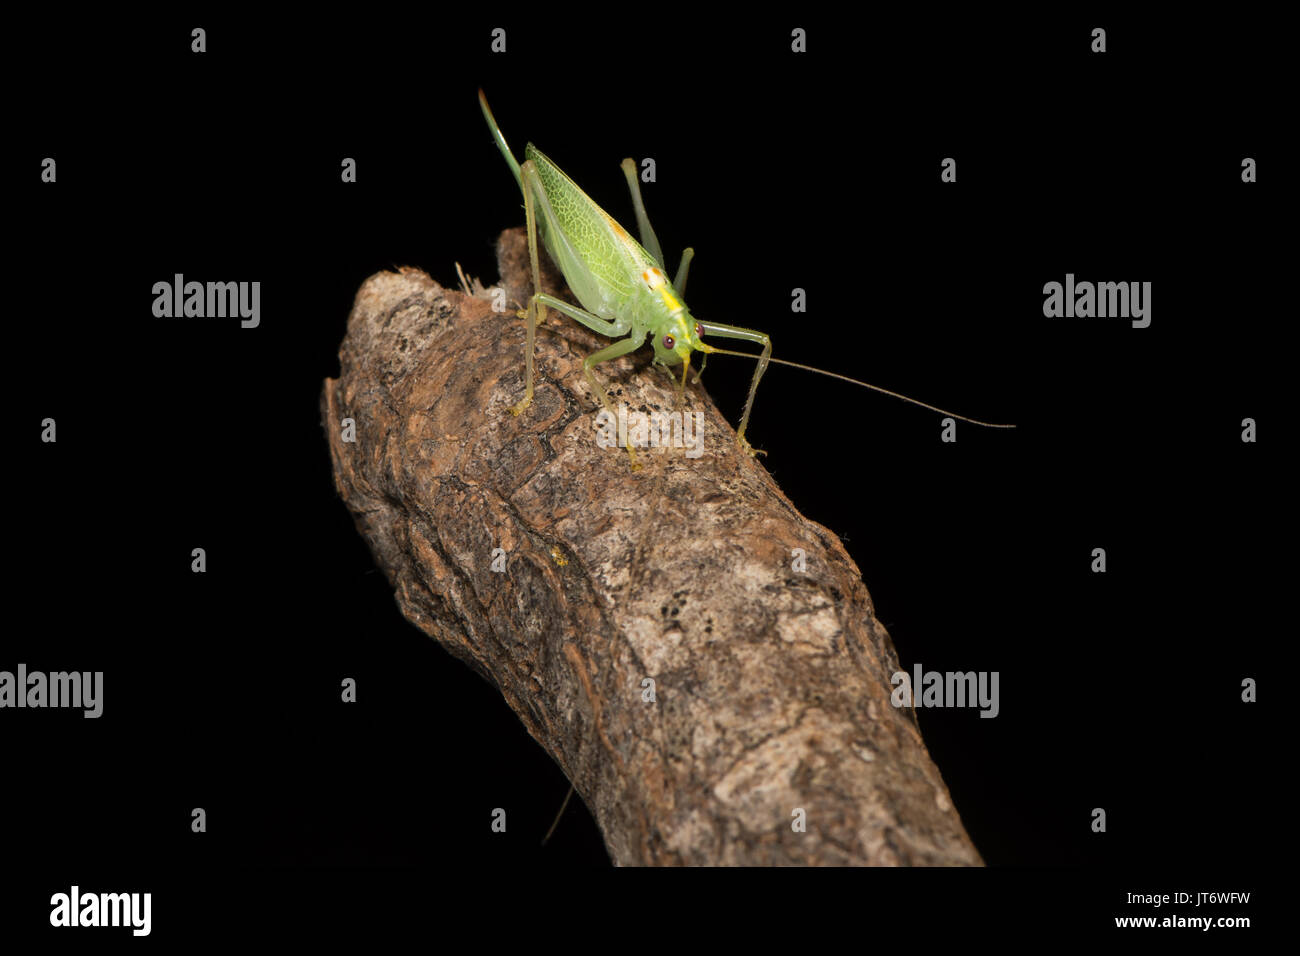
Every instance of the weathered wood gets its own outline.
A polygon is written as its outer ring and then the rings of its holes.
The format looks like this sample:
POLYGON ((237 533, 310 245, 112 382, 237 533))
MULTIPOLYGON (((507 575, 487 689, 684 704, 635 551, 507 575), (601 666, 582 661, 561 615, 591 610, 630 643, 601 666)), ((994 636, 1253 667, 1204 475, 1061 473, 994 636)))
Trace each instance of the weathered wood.
MULTIPOLYGON (((519 418, 507 411, 523 394, 524 323, 513 312, 530 291, 522 229, 503 233, 497 249, 510 311, 494 313, 489 300, 442 287, 418 269, 376 274, 358 292, 340 354, 341 378, 326 381, 321 407, 338 487, 408 619, 494 683, 531 733, 562 767, 592 810, 617 864, 980 864, 910 713, 889 703, 897 658, 854 563, 833 533, 801 516, 758 461, 737 451, 733 430, 696 384, 687 390, 687 408, 704 412, 703 456, 691 459, 679 448, 644 449, 636 472, 621 449, 599 447, 594 422, 598 404, 582 376, 582 357, 609 341, 554 313, 538 333, 536 400, 519 418), (355 419, 356 443, 342 441, 340 422, 355 419), (493 548, 505 549, 506 573, 492 571, 493 548), (796 547, 806 552, 806 574, 791 570, 796 547), (806 811, 807 832, 791 829, 796 809, 806 811)), ((613 399, 637 410, 674 410, 673 382, 644 351, 597 368, 613 399)))

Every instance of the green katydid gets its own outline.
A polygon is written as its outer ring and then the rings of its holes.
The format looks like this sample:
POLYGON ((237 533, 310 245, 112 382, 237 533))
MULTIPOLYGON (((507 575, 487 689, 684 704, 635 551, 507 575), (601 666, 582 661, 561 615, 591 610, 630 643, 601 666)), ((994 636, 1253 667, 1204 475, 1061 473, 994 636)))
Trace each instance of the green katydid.
MULTIPOLYGON (((526 323, 526 376, 524 397, 510 411, 517 416, 530 405, 534 390, 534 341, 536 324, 545 320, 547 306, 610 338, 628 336, 587 356, 583 364, 587 381, 611 416, 615 413, 609 396, 592 371, 594 365, 634 352, 650 337, 658 365, 683 367, 678 394, 684 393, 693 351, 758 358, 737 432, 737 441, 749 454, 756 454, 744 437, 759 380, 770 362, 792 366, 859 385, 957 419, 992 428, 1013 428, 968 418, 856 379, 802 364, 771 357, 771 340, 764 332, 692 318, 683 300, 693 249, 684 250, 675 278, 670 283, 665 275, 663 253, 645 211, 635 165, 630 157, 621 163, 629 187, 641 239, 639 243, 529 141, 522 165, 513 156, 480 88, 479 104, 497 145, 523 192, 530 262, 534 291, 522 316, 526 323), (582 306, 576 306, 541 291, 537 245, 537 234, 582 306), (705 335, 751 342, 763 346, 759 355, 717 348, 702 341, 705 335)), ((633 467, 638 467, 633 449, 627 447, 633 467)))

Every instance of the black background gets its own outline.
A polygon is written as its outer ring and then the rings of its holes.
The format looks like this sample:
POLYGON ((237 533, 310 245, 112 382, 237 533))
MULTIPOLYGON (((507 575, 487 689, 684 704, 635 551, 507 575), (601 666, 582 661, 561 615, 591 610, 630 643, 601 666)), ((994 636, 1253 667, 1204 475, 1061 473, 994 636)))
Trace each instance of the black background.
MULTIPOLYGON (((78 880, 111 889, 166 887, 233 874, 272 895, 310 879, 366 886, 352 866, 394 864, 444 876, 604 867, 609 861, 591 818, 576 798, 550 845, 538 846, 568 783, 491 688, 405 621, 334 491, 318 406, 357 286, 374 271, 411 264, 454 286, 456 262, 491 283, 497 233, 522 222, 521 198, 477 111, 480 84, 517 155, 531 139, 619 220, 633 224, 619 160, 654 157, 658 181, 642 188, 671 270, 683 245, 696 248, 688 298, 696 316, 770 331, 776 355, 853 375, 1016 431, 959 427, 957 444, 940 443, 937 415, 827 379, 775 366, 759 390, 750 436, 793 503, 844 539, 908 668, 1000 672, 1001 715, 922 710, 920 727, 972 838, 988 864, 1055 868, 1052 883, 1106 885, 1081 918, 1103 924, 1129 890, 1250 888, 1277 828, 1268 811, 1278 731, 1269 705, 1283 567, 1283 329, 1279 131, 1285 126, 1271 29, 1237 22, 1138 23, 1112 16, 843 21, 795 12, 710 22, 629 8, 605 18, 385 13, 296 22, 186 14, 143 23, 36 20, 14 34, 27 63, 4 151, 14 252, 8 335, 15 433, 9 457, 11 588, 0 669, 105 671, 105 713, 4 710, 6 857, 27 862, 18 922, 47 923, 49 895, 78 880), (1153 324, 1044 318, 1042 285, 1070 273, 1092 281, 1151 281, 1153 324), (152 317, 152 285, 177 273, 199 280, 262 282, 262 324, 152 317), (809 53, 789 53, 791 27, 809 30, 809 53), (1108 27, 1108 53, 1088 52, 1094 25, 1108 27), (508 835, 489 831, 491 808, 508 808, 508 835), (1261 703, 1240 703, 1245 677, 1261 681, 1261 703), (492 27, 507 28, 507 54, 488 52, 492 27), (358 680, 358 704, 339 703, 342 678, 358 680), (1260 183, 1240 182, 1244 156, 1259 161, 1260 183), (939 182, 940 160, 957 158, 957 184, 939 182), (789 312, 794 286, 808 289, 808 313, 789 312), (206 27, 208 53, 189 52, 193 26, 206 27), (356 158, 359 182, 340 183, 341 158, 356 158), (208 833, 190 833, 191 808, 207 809, 208 833), (1258 420, 1259 443, 1239 441, 1244 417, 1258 420), (207 549, 208 573, 190 573, 192 548, 207 549), (1092 548, 1107 549, 1108 573, 1090 573, 1092 548), (1108 833, 1090 832, 1092 808, 1107 809, 1108 833), (58 443, 39 442, 44 417, 58 421, 58 443), (57 159, 57 184, 39 182, 45 156, 57 159)), ((734 424, 752 366, 715 357, 704 380, 734 424)), ((937 900, 992 892, 988 877, 928 885, 937 900)), ((845 876, 818 880, 820 894, 864 885, 845 876)), ((691 877, 700 894, 734 881, 691 877)), ((1006 894, 1043 884, 1032 872, 1006 894)))

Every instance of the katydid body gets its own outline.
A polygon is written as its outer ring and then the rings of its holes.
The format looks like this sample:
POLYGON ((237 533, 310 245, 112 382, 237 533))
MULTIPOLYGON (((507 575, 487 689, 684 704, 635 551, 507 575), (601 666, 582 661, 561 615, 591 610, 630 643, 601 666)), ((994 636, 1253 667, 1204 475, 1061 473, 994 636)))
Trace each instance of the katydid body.
MULTIPOLYGON (((523 193, 533 290, 526 312, 526 377, 524 398, 510 410, 517 415, 530 405, 533 393, 533 359, 535 328, 549 306, 611 339, 626 336, 584 359, 584 375, 608 412, 615 414, 609 396, 592 371, 594 365, 631 353, 650 338, 658 365, 682 366, 680 389, 684 390, 692 352, 734 354, 758 359, 737 432, 738 444, 753 453, 744 436, 759 381, 771 360, 849 381, 949 415, 953 414, 855 379, 772 358, 770 336, 759 331, 695 319, 682 300, 693 249, 684 250, 674 281, 667 280, 662 252, 644 209, 635 166, 630 158, 622 162, 642 241, 638 242, 529 141, 522 165, 513 156, 480 89, 480 106, 495 140, 523 193), (540 291, 537 235, 583 307, 577 307, 540 291), (707 335, 753 342, 763 347, 757 356, 714 348, 702 340, 707 335)), ((635 468, 637 456, 629 446, 628 452, 635 468)))

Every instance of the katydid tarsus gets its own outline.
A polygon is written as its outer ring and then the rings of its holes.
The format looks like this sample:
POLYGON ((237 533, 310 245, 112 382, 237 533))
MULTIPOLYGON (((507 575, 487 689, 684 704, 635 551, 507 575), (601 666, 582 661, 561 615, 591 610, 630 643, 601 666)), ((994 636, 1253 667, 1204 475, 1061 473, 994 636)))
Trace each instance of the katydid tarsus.
MULTIPOLYGON (((593 373, 593 366, 633 352, 650 338, 658 365, 682 367, 678 396, 684 394, 692 352, 725 354, 758 359, 737 431, 737 443, 749 453, 756 454, 744 437, 758 385, 769 363, 783 364, 846 381, 957 419, 990 428, 1015 427, 979 421, 840 374, 772 357, 770 336, 759 331, 697 319, 688 311, 683 298, 693 249, 684 250, 675 278, 668 281, 662 250, 644 209, 636 166, 630 158, 622 161, 640 234, 639 243, 529 141, 522 165, 513 156, 480 88, 480 107, 496 142, 523 194, 533 292, 522 315, 526 324, 526 369, 524 397, 510 411, 518 416, 533 400, 535 328, 550 307, 609 338, 626 337, 585 357, 583 374, 609 414, 615 414, 609 395, 593 373), (541 291, 537 234, 581 304, 581 308, 541 291), (705 335, 750 342, 763 347, 758 355, 724 349, 705 343, 705 335)), ((639 467, 630 444, 627 448, 633 467, 639 467)))

